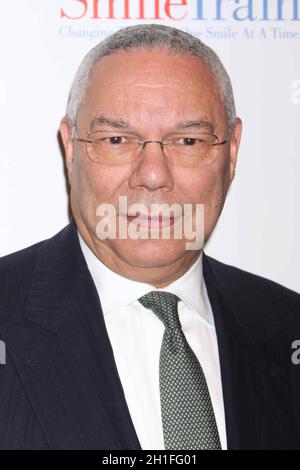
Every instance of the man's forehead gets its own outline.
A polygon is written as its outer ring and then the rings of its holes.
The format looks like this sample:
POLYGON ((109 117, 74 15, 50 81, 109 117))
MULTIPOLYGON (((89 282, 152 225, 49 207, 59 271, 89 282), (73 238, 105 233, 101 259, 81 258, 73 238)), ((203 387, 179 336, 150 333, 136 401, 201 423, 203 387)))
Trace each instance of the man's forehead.
MULTIPOLYGON (((209 132, 214 132, 216 118, 214 110, 220 100, 214 81, 208 76, 201 82, 198 75, 186 71, 185 65, 181 60, 192 60, 194 56, 171 54, 165 51, 160 51, 167 54, 169 64, 174 68, 169 72, 167 66, 165 74, 158 66, 154 71, 152 65, 144 68, 144 61, 140 61, 141 54, 147 54, 156 59, 158 51, 135 49, 131 52, 118 52, 101 59, 94 70, 86 97, 82 112, 88 118, 91 130, 100 125, 110 125, 112 120, 115 120, 112 127, 122 129, 131 127, 136 120, 147 118, 153 120, 157 115, 161 121, 163 114, 170 116, 171 127, 183 128, 177 121, 206 121, 205 126, 209 132), (179 61, 179 73, 174 72, 177 57, 179 61), (114 69, 114 64, 118 67, 119 61, 123 62, 119 70, 114 69), (210 119, 203 119, 203 115, 208 115, 210 119), (104 113, 105 119, 100 115, 104 113)), ((158 60, 164 64, 164 57, 160 56, 158 60)))
POLYGON ((166 76, 169 75, 172 77, 175 71, 184 71, 188 68, 192 68, 197 75, 214 76, 208 66, 198 55, 179 52, 174 53, 166 48, 155 48, 135 48, 127 50, 119 50, 100 58, 95 64, 91 73, 91 78, 95 77, 104 73, 111 74, 114 78, 118 78, 114 73, 114 69, 122 69, 122 72, 129 73, 135 72, 136 75, 143 77, 143 70, 151 69, 151 74, 143 78, 146 80, 141 80, 139 84, 143 86, 146 81, 149 87, 147 78, 153 78, 157 72, 162 73, 166 76))
POLYGON ((133 51, 118 52, 104 57, 95 66, 91 74, 87 94, 91 95, 91 104, 97 99, 97 95, 103 99, 110 93, 110 99, 122 101, 129 95, 137 101, 150 101, 154 98, 164 106, 163 101, 173 100, 175 95, 178 101, 182 95, 182 101, 186 102, 195 100, 204 95, 218 99, 219 95, 214 77, 207 65, 203 66, 200 60, 194 56, 183 54, 175 55, 163 50, 160 55, 157 50, 134 49, 133 51))

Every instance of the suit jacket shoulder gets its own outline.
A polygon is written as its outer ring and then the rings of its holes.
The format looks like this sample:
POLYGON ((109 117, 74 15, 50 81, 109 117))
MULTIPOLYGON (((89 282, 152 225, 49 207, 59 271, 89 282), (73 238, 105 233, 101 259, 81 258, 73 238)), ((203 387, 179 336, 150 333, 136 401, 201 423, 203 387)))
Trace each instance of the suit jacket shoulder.
POLYGON ((29 285, 37 254, 39 249, 44 242, 40 242, 31 246, 2 257, 0 259, 0 312, 1 310, 1 306, 11 306, 11 303, 16 301, 26 295, 29 285), (15 289, 17 289, 17 296, 15 290, 15 289))
POLYGON ((246 271, 234 266, 226 264, 206 255, 207 259, 217 274, 223 278, 226 283, 227 281, 227 287, 231 287, 233 291, 237 285, 247 290, 250 289, 254 291, 257 289, 261 290, 265 290, 268 292, 278 293, 278 295, 290 296, 300 300, 300 294, 276 282, 256 274, 246 271))
POLYGON ((30 246, 7 255, 0 257, 0 314, 9 310, 11 315, 17 315, 22 313, 21 305, 25 303, 31 286, 32 280, 34 275, 43 275, 42 270, 47 271, 47 266, 43 265, 45 257, 48 265, 55 264, 59 262, 63 263, 63 255, 62 251, 65 252, 65 248, 63 245, 64 240, 66 244, 68 238, 74 230, 73 224, 69 224, 51 238, 40 241, 30 246))
POLYGON ((208 256, 205 256, 204 267, 204 271, 209 270, 214 273, 214 277, 223 295, 232 308, 239 316, 242 321, 247 321, 249 325, 256 326, 256 332, 260 329, 274 327, 277 325, 294 327, 295 325, 300 325, 300 294, 278 283, 263 277, 221 262, 208 256))

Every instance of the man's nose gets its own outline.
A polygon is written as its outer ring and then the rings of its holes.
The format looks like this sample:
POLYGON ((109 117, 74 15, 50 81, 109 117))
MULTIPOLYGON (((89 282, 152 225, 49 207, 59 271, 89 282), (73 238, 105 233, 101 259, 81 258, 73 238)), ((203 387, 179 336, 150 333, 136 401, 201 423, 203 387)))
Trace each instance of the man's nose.
POLYGON ((130 187, 134 189, 146 189, 150 191, 160 190, 169 191, 174 187, 174 182, 170 165, 164 152, 164 148, 161 141, 152 140, 154 141, 145 141, 141 149, 135 166, 129 181, 130 187))

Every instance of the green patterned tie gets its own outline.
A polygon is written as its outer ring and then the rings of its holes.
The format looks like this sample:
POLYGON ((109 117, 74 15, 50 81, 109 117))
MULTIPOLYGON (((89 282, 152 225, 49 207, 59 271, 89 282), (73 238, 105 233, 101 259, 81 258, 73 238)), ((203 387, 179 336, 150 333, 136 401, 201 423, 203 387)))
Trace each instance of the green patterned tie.
POLYGON ((162 291, 152 291, 138 299, 145 308, 152 310, 160 319, 164 323, 165 329, 161 346, 159 370, 161 409, 165 449, 183 450, 194 449, 216 450, 221 449, 220 441, 213 409, 205 377, 201 366, 185 337, 182 331, 176 304, 181 300, 174 294, 162 291))

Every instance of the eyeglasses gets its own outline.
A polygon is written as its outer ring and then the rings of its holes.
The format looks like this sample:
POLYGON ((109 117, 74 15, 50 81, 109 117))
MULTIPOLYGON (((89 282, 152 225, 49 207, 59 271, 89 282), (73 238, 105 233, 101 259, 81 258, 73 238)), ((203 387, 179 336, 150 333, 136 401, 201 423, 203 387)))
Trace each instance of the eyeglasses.
POLYGON ((130 164, 136 160, 144 149, 147 144, 158 144, 171 164, 179 166, 188 166, 211 165, 218 157, 219 151, 219 147, 229 141, 228 135, 221 143, 216 135, 208 133, 191 133, 165 139, 161 141, 151 140, 148 141, 142 140, 135 136, 118 134, 114 132, 100 131, 96 131, 89 134, 89 138, 85 139, 78 137, 75 132, 74 139, 80 142, 86 143, 87 153, 91 160, 99 164, 114 165, 130 164))

